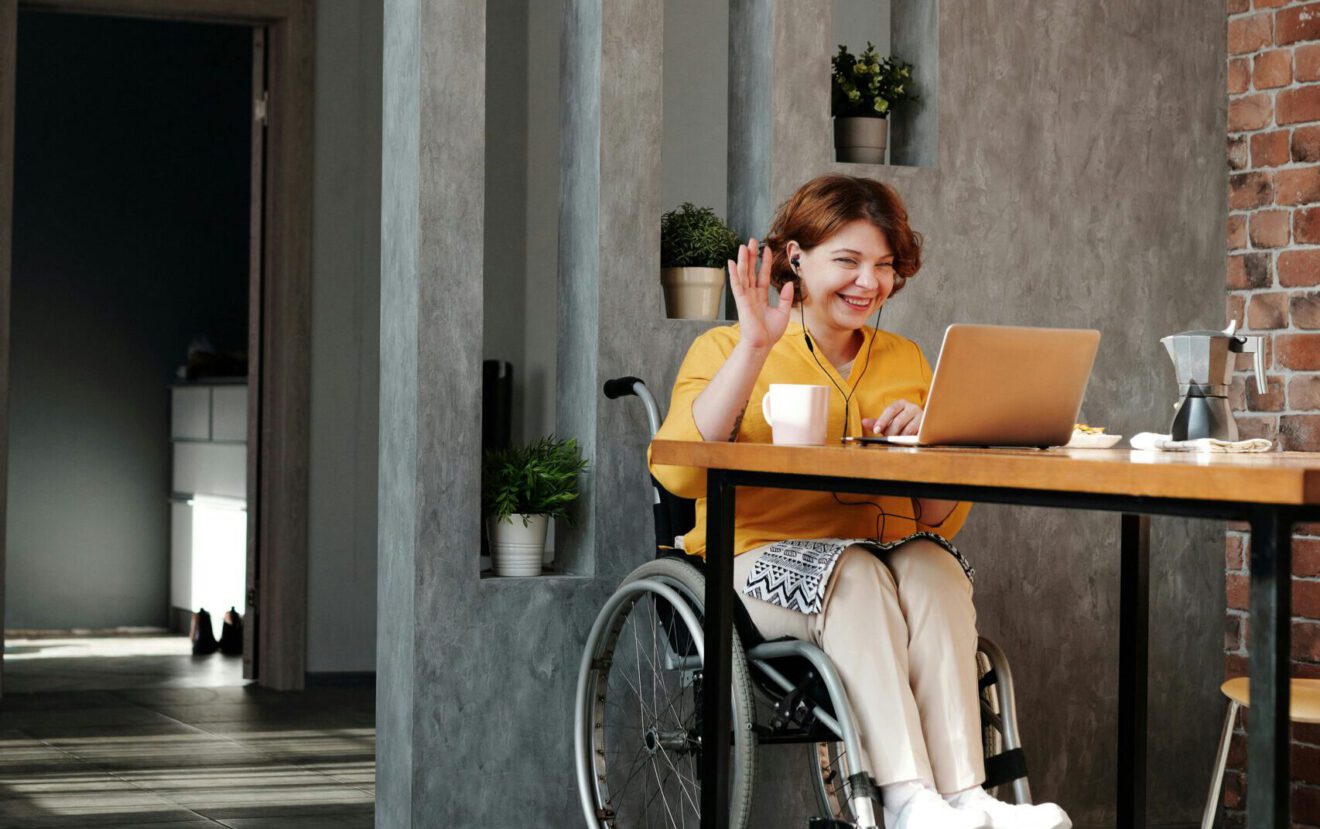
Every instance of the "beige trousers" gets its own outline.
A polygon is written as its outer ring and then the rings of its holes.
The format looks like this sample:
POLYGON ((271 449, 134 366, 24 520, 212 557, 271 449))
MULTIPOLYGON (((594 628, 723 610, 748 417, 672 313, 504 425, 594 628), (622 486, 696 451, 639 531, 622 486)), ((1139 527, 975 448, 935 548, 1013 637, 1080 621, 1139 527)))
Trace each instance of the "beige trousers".
MULTIPOLYGON (((985 780, 975 662, 977 643, 972 587, 956 559, 933 541, 916 539, 880 556, 861 546, 849 546, 835 564, 820 613, 808 615, 740 595, 759 631, 769 640, 787 636, 815 643, 831 658, 841 677, 852 706, 864 755, 861 764, 880 785, 923 779, 945 795, 977 786, 985 780)), ((735 557, 734 586, 741 590, 764 546, 735 557)))

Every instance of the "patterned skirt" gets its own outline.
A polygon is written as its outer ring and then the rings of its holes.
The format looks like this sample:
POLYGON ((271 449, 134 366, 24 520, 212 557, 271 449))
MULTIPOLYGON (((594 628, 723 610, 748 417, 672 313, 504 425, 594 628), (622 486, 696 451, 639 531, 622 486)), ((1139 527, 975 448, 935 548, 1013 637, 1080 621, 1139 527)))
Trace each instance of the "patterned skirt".
POLYGON ((755 563, 742 591, 743 595, 806 614, 820 613, 831 574, 837 561, 847 547, 855 544, 865 547, 878 554, 886 552, 912 540, 923 539, 933 541, 955 557, 969 580, 974 582, 975 570, 961 552, 947 539, 937 534, 923 531, 889 542, 879 542, 869 539, 835 539, 787 540, 771 544, 755 563))

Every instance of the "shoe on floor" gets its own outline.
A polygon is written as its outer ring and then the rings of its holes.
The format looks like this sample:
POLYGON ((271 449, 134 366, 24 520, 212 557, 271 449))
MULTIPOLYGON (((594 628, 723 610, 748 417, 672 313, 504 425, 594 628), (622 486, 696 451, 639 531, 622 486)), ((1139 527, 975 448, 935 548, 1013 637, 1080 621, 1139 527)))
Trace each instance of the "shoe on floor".
POLYGON ((214 653, 220 646, 214 636, 210 614, 203 607, 192 616, 190 634, 191 646, 193 655, 208 655, 214 653))
POLYGON ((222 631, 218 647, 223 654, 234 656, 241 655, 243 651, 243 641, 242 618, 237 612, 233 606, 224 613, 222 631))

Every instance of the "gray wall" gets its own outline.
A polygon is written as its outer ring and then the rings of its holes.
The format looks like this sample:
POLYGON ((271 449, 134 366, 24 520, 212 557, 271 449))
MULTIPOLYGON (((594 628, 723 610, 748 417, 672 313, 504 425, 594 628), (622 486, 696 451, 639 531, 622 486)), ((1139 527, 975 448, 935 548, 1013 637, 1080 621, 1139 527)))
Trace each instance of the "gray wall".
POLYGON ((891 0, 833 0, 830 51, 831 56, 840 44, 846 45, 853 54, 858 54, 865 49, 868 42, 874 44, 878 54, 885 56, 890 53, 890 22, 891 0))
POLYGON ((12 321, 11 405, 5 626, 13 629, 165 625, 168 609, 170 453, 168 384, 194 335, 207 334, 216 348, 246 350, 250 35, 237 28, 24 12, 20 14, 17 88, 12 321))
MULTIPOLYGON (((738 214, 746 233, 768 224, 768 210, 811 175, 832 170, 877 177, 898 187, 926 238, 927 266, 886 312, 883 325, 915 339, 933 359, 944 327, 954 321, 1096 327, 1104 336, 1082 416, 1123 435, 1164 426, 1171 388, 1157 338, 1190 325, 1218 325, 1223 315, 1224 113, 1219 94, 1224 62, 1223 15, 1191 0, 1153 6, 1141 3, 983 4, 945 0, 939 4, 939 146, 933 169, 832 164, 825 69, 776 67, 760 91, 773 96, 773 126, 747 138, 771 157, 769 178, 750 182, 734 202, 757 206, 738 214)), ((980 506, 957 541, 978 567, 977 604, 981 631, 1003 644, 1015 667, 1034 795, 1064 802, 1080 827, 1113 825, 1118 516, 980 506)), ((1204 796, 1202 776, 1185 773, 1187 758, 1210 758, 1222 660, 1222 525, 1156 520, 1153 541, 1151 675, 1151 815, 1157 821, 1193 820, 1204 796)), ((779 4, 775 21, 775 50, 811 55, 832 31, 815 3, 779 4)), ((901 0, 897 14, 930 4, 901 0)))
MULTIPOLYGON (((560 44, 564 0, 491 0, 486 5, 487 20, 486 137, 485 195, 483 357, 514 363, 513 441, 529 440, 555 431, 556 348, 556 279, 560 181, 560 44)), ((669 210, 685 200, 713 208, 723 217, 726 210, 727 73, 728 13, 726 4, 699 0, 664 0, 664 109, 662 153, 663 203, 669 210)), ((857 13, 871 26, 889 27, 887 17, 857 13)))
POLYGON ((487 5, 487 53, 493 57, 488 66, 485 128, 487 153, 492 162, 486 165, 483 305, 484 309, 483 358, 508 361, 514 365, 512 441, 521 442, 554 432, 556 295, 554 263, 557 255, 559 188, 559 82, 560 36, 563 7, 561 0, 492 0, 487 5))
POLYGON ((311 359, 311 404, 309 482, 307 671, 312 672, 363 672, 375 669, 376 603, 376 499, 379 353, 380 173, 382 6, 371 0, 338 0, 317 5, 311 359))
MULTIPOLYGON (((571 699, 582 642, 595 611, 623 574, 649 557, 643 418, 637 407, 601 399, 599 382, 626 370, 666 390, 687 344, 703 325, 665 320, 655 282, 656 222, 662 209, 663 8, 640 0, 568 0, 562 70, 563 112, 558 314, 558 429, 583 441, 594 460, 576 530, 561 537, 572 578, 479 579, 471 563, 477 536, 477 375, 482 263, 485 22, 480 10, 457 0, 388 0, 386 7, 380 522, 382 623, 380 633, 378 825, 574 825, 579 819, 571 767, 571 699)), ((1195 0, 986 4, 948 0, 939 4, 939 140, 933 168, 847 167, 895 183, 928 241, 928 267, 886 315, 885 325, 915 338, 933 359, 942 327, 955 320, 1096 326, 1105 335, 1085 414, 1122 434, 1163 424, 1169 395, 1157 337, 1221 318, 1224 218, 1223 13, 1195 0)), ((959 541, 977 563, 980 624, 1014 659, 1036 794, 1064 802, 1080 826, 1112 826, 1117 579, 1116 517, 979 506, 959 541)), ((774 206, 811 174, 842 168, 831 162, 827 69, 832 32, 829 0, 734 1, 730 124, 730 209, 742 234, 764 233, 774 206)), ((1222 538, 1218 528, 1164 520, 1157 523, 1152 578, 1152 814, 1158 822, 1194 820, 1203 794, 1201 776, 1185 774, 1186 758, 1211 756, 1222 636, 1222 538)), ((800 753, 768 755, 755 825, 791 825, 809 812, 800 753)))
POLYGON ((662 73, 663 77, 663 106, 661 156, 663 209, 669 211, 685 201, 713 209, 721 218, 726 216, 727 200, 728 70, 729 9, 725 0, 664 0, 662 73))

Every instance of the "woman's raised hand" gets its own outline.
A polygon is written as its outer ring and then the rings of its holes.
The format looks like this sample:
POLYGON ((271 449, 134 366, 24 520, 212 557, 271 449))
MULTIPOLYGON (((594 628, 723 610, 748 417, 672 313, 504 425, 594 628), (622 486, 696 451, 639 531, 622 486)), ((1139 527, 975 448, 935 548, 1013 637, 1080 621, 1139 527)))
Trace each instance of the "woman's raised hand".
POLYGON ((740 245, 737 261, 728 261, 731 288, 736 305, 740 327, 740 342, 754 349, 767 350, 781 338, 786 328, 793 301, 794 287, 791 282, 784 285, 780 292, 778 305, 771 308, 768 298, 768 291, 771 281, 773 254, 769 246, 760 249, 761 261, 757 268, 758 241, 753 238, 745 245, 740 245))

